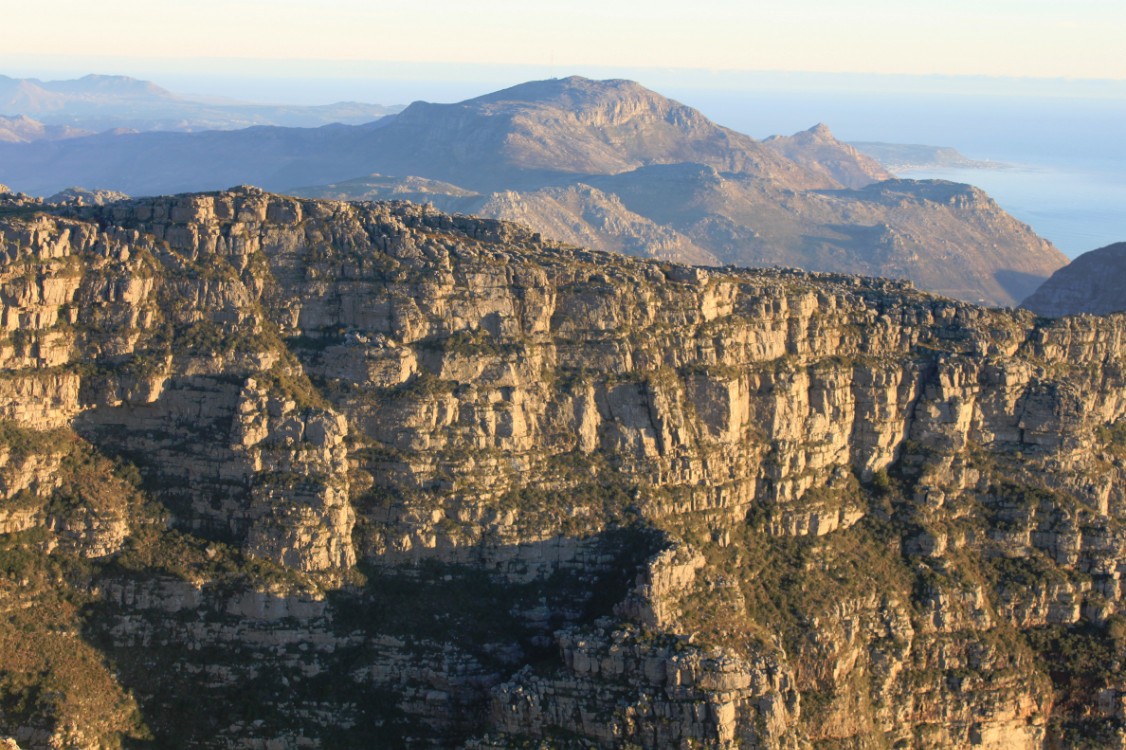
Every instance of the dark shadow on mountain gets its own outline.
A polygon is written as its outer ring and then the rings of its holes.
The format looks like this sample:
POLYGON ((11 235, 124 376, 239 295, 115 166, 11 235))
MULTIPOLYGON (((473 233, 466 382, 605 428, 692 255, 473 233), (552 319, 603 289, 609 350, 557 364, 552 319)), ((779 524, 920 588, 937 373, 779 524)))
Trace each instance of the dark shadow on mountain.
POLYGON ((641 523, 580 538, 559 537, 491 550, 482 566, 442 562, 440 550, 424 550, 421 561, 402 565, 359 564, 353 583, 323 595, 286 589, 251 572, 198 586, 172 575, 156 577, 110 566, 98 584, 107 596, 84 609, 84 638, 103 653, 123 686, 137 697, 145 723, 158 732, 152 739, 131 741, 133 748, 195 747, 219 740, 235 726, 259 740, 313 738, 323 747, 412 747, 411 738, 433 747, 454 747, 487 728, 490 689, 525 667, 549 672, 563 665, 553 633, 560 628, 586 625, 611 614, 634 585, 639 566, 666 545, 664 535, 641 523), (557 560, 546 574, 533 565, 521 576, 522 561, 557 560), (559 547, 574 547, 575 558, 559 555, 559 547), (200 645, 202 632, 210 633, 206 646, 200 645))

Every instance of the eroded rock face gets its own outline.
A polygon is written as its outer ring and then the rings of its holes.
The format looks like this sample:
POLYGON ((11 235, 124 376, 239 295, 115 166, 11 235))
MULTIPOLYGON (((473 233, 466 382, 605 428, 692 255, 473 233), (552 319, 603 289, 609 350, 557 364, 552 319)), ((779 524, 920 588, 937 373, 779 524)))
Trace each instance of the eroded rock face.
POLYGON ((203 747, 510 746, 526 740, 603 746, 824 747, 1038 747, 1079 730, 1119 743, 1123 606, 1126 319, 1045 320, 926 296, 901 283, 782 271, 705 270, 564 248, 510 223, 447 216, 410 204, 354 204, 299 200, 248 189, 48 210, 22 202, 0 217, 0 320, 9 333, 0 342, 1 603, 19 615, 0 637, 34 637, 36 660, 0 664, 0 670, 70 687, 38 693, 0 682, 0 694, 17 706, 0 727, 27 748, 177 737, 203 747), (81 634, 78 666, 50 657, 70 633, 81 634))

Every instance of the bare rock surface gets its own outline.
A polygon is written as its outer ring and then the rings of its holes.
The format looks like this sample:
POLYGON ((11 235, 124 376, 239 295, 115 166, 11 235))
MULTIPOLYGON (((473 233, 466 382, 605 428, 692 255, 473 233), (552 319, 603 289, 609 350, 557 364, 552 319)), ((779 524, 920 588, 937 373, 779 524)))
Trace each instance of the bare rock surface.
POLYGON ((0 205, 0 729, 25 748, 133 745, 227 747, 964 747, 1123 746, 1126 521, 1126 317, 1046 318, 933 297, 900 282, 837 274, 696 267, 570 248, 513 223, 451 215, 407 202, 353 204, 286 197, 248 188, 61 208, 10 196, 0 205))

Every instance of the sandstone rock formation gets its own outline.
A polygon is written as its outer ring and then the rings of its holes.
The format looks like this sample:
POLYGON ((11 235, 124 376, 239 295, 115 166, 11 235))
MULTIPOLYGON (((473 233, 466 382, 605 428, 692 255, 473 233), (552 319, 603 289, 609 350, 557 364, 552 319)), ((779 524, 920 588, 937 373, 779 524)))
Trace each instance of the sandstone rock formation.
POLYGON ((1066 266, 1060 269, 1022 302, 1021 306, 1038 314, 1050 317, 1081 314, 1103 315, 1115 312, 1126 311, 1126 242, 1120 242, 1082 254, 1066 266))
POLYGON ((1126 317, 1045 319, 932 297, 901 283, 840 275, 699 268, 567 248, 507 222, 449 216, 409 203, 359 204, 294 199, 241 188, 223 192, 54 208, 13 200, 0 206, 0 365, 0 731, 26 748, 134 746, 267 747, 960 747, 1125 746, 1123 701, 1126 426, 1126 317))

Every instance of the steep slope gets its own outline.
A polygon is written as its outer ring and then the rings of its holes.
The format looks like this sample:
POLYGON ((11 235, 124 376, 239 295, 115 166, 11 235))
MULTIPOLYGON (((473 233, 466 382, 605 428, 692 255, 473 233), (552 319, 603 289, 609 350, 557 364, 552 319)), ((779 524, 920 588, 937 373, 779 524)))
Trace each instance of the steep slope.
POLYGON ((0 345, 0 644, 0 696, 0 730, 27 747, 248 747, 807 747, 1124 747, 1126 688, 1119 665, 1126 652, 1120 560, 1126 559, 1126 317, 1046 320, 929 297, 901 283, 780 271, 712 271, 559 247, 509 223, 443 215, 417 206, 300 200, 244 190, 50 210, 9 196, 0 207, 0 317, 8 332, 0 345))
POLYGON ((843 186, 849 188, 861 188, 872 183, 894 178, 874 159, 861 153, 852 146, 837 140, 827 126, 821 123, 805 131, 789 136, 773 136, 763 141, 763 145, 772 149, 809 170, 823 174, 843 186))
POLYGON ((553 239, 577 246, 641 257, 649 257, 705 265, 719 265, 717 257, 678 232, 627 209, 615 195, 605 193, 582 183, 524 191, 501 191, 485 195, 463 189, 448 183, 420 178, 395 179, 376 174, 328 185, 300 189, 294 192, 307 197, 354 200, 408 200, 432 205, 440 210, 522 223, 553 239))
POLYGON ((794 192, 694 165, 649 167, 616 176, 588 178, 591 185, 620 197, 625 206, 636 213, 660 221, 710 251, 722 262, 748 266, 789 265, 817 271, 848 272, 906 279, 929 291, 982 304, 1014 306, 1052 271, 1067 261, 1062 253, 1005 212, 983 192, 970 186, 940 181, 889 180, 856 190, 794 192))
POLYGON ((1055 317, 1085 313, 1103 315, 1126 310, 1126 243, 1116 243, 1080 255, 1068 265, 1060 269, 1024 300, 1020 306, 1041 315, 1055 317))

